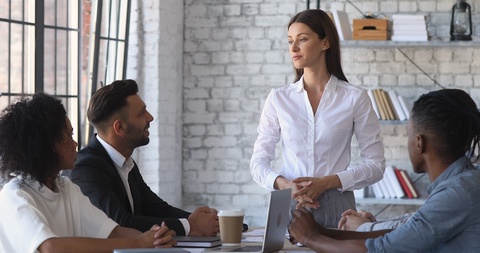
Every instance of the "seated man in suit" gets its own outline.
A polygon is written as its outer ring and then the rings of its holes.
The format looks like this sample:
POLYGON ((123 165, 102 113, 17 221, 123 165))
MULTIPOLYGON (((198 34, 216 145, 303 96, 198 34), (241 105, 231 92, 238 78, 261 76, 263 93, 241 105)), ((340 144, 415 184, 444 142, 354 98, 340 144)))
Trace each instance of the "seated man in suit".
POLYGON ((172 206, 165 202, 150 189, 144 181, 137 165, 131 157, 135 148, 149 143, 149 124, 154 118, 147 110, 145 104, 138 94, 138 84, 132 80, 119 80, 100 89, 92 96, 87 113, 87 117, 98 133, 91 137, 88 145, 78 153, 75 168, 71 173, 71 180, 79 186, 84 194, 89 197, 92 203, 121 225, 145 231, 151 228, 153 224, 159 224, 163 222, 178 235, 203 236, 215 236, 219 230, 217 213, 215 209, 204 206, 198 208, 191 213, 172 206))
POLYGON ((479 160, 474 154, 480 150, 480 113, 471 97, 462 90, 452 89, 443 89, 423 95, 414 103, 411 115, 407 126, 408 142, 408 150, 413 169, 417 173, 427 173, 432 183, 427 189, 429 196, 425 203, 402 225, 393 230, 383 230, 368 232, 347 231, 327 229, 316 223, 310 213, 305 209, 295 211, 289 228, 293 244, 298 242, 318 252, 478 252, 480 245, 478 238, 480 231, 480 183, 480 170, 472 164, 471 160, 479 160))

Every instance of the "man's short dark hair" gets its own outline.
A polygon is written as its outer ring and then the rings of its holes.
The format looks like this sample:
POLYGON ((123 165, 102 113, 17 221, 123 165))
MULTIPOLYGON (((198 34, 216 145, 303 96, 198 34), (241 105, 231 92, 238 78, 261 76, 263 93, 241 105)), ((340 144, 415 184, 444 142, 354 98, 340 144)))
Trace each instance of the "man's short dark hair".
POLYGON ((101 88, 95 92, 90 101, 88 110, 87 111, 87 116, 90 122, 97 130, 103 128, 101 123, 104 123, 109 119, 117 112, 118 112, 127 105, 127 97, 134 95, 138 93, 138 87, 137 83, 133 80, 128 79, 126 80, 118 80, 111 83, 111 84, 101 88))

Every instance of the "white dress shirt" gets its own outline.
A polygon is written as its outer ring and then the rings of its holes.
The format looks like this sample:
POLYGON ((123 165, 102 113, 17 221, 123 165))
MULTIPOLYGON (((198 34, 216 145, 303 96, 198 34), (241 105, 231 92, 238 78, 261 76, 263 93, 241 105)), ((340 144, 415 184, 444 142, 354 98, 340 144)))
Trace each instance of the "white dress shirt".
POLYGON ((303 76, 298 82, 274 89, 270 93, 267 97, 257 130, 259 134, 255 143, 250 165, 253 180, 266 189, 273 190, 275 179, 281 175, 290 180, 300 177, 320 177, 337 174, 342 184, 340 191, 359 189, 374 183, 382 179, 385 166, 384 148, 380 134, 381 130, 378 119, 373 109, 370 98, 365 90, 343 81, 332 75, 326 86, 315 114, 309 101, 307 92, 304 88, 303 76), (354 133, 361 152, 362 163, 354 166, 350 165, 351 155, 351 141, 354 133), (275 145, 282 139, 282 147, 283 165, 279 174, 270 165, 275 156, 275 145))

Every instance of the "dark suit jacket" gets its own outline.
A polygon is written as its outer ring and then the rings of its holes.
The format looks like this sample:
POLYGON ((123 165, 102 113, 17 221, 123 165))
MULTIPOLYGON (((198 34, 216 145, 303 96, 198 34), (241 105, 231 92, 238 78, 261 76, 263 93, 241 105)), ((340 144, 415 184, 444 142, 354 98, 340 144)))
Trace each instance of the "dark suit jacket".
POLYGON ((94 135, 90 140, 88 145, 78 153, 74 169, 70 176, 71 180, 79 186, 84 194, 89 197, 91 202, 100 209, 104 211, 108 216, 122 226, 138 229, 143 232, 148 230, 155 224, 161 225, 164 220, 169 228, 175 230, 177 235, 185 235, 185 231, 181 223, 177 218, 187 218, 190 213, 169 205, 153 192, 151 190, 144 181, 140 173, 136 163, 128 176, 134 205, 134 213, 132 213, 127 194, 121 178, 116 169, 113 162, 106 151, 94 135))

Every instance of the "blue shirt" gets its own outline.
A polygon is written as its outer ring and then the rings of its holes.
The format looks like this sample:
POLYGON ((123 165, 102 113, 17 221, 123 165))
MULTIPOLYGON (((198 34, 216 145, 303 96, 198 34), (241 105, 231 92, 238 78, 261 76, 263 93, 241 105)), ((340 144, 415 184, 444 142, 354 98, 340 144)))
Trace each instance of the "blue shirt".
POLYGON ((403 225, 383 236, 373 239, 368 239, 365 244, 369 252, 475 252, 480 252, 480 171, 471 164, 467 157, 463 157, 452 163, 427 189, 429 196, 424 205, 403 225))

